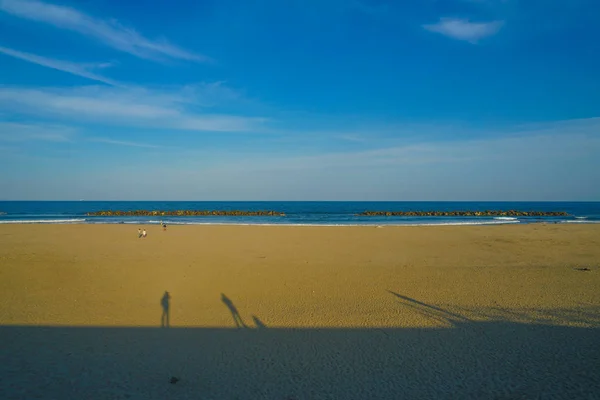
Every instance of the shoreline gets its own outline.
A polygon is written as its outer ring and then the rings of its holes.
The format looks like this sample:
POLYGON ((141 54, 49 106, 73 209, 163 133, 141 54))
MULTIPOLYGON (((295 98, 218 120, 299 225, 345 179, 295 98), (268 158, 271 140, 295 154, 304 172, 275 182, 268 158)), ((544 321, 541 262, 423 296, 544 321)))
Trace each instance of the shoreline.
MULTIPOLYGON (((563 225, 576 224, 589 225, 600 224, 600 221, 580 219, 556 221, 532 221, 510 220, 498 219, 500 220, 449 222, 437 222, 425 223, 421 222, 407 223, 307 223, 267 223, 219 222, 177 222, 165 220, 168 226, 260 226, 305 227, 406 227, 431 226, 487 226, 491 225, 495 226, 500 225, 563 225)), ((0 220, 0 226, 3 225, 160 225, 160 221, 141 221, 105 222, 99 221, 97 222, 87 221, 83 219, 61 219, 57 220, 0 220)))

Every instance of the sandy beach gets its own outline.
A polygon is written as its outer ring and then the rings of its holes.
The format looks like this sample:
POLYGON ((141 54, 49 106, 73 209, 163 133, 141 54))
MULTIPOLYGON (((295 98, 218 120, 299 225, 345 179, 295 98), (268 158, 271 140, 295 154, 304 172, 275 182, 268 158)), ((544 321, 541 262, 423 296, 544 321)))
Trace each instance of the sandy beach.
POLYGON ((502 226, 371 227, 169 226, 165 233, 159 226, 147 226, 148 238, 139 239, 136 225, 2 225, 0 233, 0 398, 257 399, 476 398, 481 399, 600 398, 600 329, 600 225, 506 225, 502 226), (170 385, 171 376, 181 380, 170 385))

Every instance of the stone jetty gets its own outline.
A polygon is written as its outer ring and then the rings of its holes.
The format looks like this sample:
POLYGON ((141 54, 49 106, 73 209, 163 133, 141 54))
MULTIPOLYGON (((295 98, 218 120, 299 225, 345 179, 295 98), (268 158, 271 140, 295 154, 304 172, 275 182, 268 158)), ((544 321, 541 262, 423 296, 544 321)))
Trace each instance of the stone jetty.
POLYGON ((224 211, 216 210, 169 210, 165 211, 157 210, 133 210, 129 211, 111 210, 88 212, 86 216, 106 216, 110 217, 115 216, 119 217, 126 216, 155 216, 159 217, 166 216, 285 216, 285 213, 274 211, 251 211, 229 210, 224 211))
POLYGON ((473 217, 555 217, 568 216, 568 212, 556 211, 526 211, 508 210, 506 211, 490 210, 484 211, 367 211, 357 214, 359 216, 405 216, 424 217, 428 216, 473 217))

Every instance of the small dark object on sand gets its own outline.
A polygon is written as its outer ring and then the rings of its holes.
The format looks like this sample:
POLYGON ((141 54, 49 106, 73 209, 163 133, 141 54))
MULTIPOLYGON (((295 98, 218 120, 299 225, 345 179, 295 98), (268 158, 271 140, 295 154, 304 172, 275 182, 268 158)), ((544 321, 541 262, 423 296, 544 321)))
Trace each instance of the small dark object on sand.
POLYGON ((575 270, 582 271, 590 271, 592 270, 586 267, 582 268, 574 268, 575 270))
POLYGON ((176 377, 171 377, 170 382, 172 384, 176 384, 180 379, 176 377))

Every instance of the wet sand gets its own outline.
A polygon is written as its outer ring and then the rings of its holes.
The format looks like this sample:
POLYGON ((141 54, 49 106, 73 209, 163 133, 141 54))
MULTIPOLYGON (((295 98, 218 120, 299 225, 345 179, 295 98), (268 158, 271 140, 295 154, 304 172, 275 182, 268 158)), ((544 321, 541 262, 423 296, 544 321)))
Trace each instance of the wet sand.
POLYGON ((138 239, 136 225, 4 225, 0 229, 0 398, 9 398, 239 398, 309 399, 324 398, 530 398, 545 394, 573 398, 589 398, 600 391, 600 381, 595 372, 600 361, 600 225, 534 225, 427 227, 306 227, 170 226, 165 233, 157 226, 148 227, 148 238, 138 239), (168 383, 172 375, 182 379, 175 384, 168 383))

